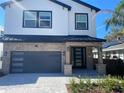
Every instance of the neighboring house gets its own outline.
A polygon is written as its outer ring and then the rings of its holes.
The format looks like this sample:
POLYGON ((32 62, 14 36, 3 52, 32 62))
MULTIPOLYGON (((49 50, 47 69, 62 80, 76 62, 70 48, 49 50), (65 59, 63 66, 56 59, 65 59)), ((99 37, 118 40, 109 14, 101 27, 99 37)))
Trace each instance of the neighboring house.
POLYGON ((96 13, 100 11, 100 9, 79 0, 12 0, 14 1, 9 1, 1 4, 1 7, 5 9, 5 33, 3 37, 1 38, 1 42, 4 42, 4 48, 3 67, 3 71, 5 74, 12 73, 64 73, 65 75, 69 75, 73 74, 73 71, 77 69, 93 69, 92 47, 97 47, 99 51, 99 63, 97 68, 99 74, 105 74, 105 66, 103 63, 102 58, 102 54, 101 47, 102 49, 102 44, 105 40, 97 38, 96 37, 96 13))
POLYGON ((103 44, 103 53, 105 58, 112 59, 120 59, 124 60, 124 37, 121 38, 116 40, 110 41, 112 42, 107 42, 103 44))
MULTIPOLYGON (((3 51, 3 43, 0 43, 0 69, 2 69, 2 63, 3 51)), ((4 32, 3 27, 3 26, 0 26, 0 38, 3 34, 3 30, 4 32)))

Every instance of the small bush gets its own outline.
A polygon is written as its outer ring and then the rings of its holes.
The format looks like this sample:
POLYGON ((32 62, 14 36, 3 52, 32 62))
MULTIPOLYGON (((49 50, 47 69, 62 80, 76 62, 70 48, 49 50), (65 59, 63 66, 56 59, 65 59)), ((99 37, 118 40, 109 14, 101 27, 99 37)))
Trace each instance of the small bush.
POLYGON ((89 79, 84 80, 86 79, 80 79, 78 83, 77 83, 75 79, 70 80, 70 85, 69 85, 72 92, 73 93, 124 93, 124 80, 119 78, 111 77, 110 76, 104 79, 100 80, 98 80, 94 81, 94 82, 89 79))

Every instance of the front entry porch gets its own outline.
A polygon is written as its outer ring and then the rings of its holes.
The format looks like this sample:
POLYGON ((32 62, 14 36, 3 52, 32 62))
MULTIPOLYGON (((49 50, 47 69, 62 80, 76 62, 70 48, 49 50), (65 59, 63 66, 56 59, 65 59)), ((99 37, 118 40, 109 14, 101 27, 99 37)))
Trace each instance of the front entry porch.
POLYGON ((86 48, 84 47, 71 47, 71 58, 70 58, 73 70, 74 69, 86 69, 86 48))
POLYGON ((64 66, 64 74, 67 75, 77 74, 84 75, 89 75, 87 74, 93 75, 91 74, 95 75, 99 74, 101 75, 105 75, 106 73, 106 66, 107 65, 103 64, 102 53, 102 43, 100 42, 69 42, 67 43, 66 44, 66 62, 64 66), (92 52, 94 47, 97 48, 99 53, 97 54, 99 54, 98 61, 99 59, 98 63, 99 62, 96 66, 96 71, 94 71, 93 53, 92 52))

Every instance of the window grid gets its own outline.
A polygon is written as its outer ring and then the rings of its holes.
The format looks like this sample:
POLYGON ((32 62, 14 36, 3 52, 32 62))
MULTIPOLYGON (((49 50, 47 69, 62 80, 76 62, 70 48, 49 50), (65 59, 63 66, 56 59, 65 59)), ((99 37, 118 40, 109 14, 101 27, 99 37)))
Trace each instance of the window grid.
POLYGON ((26 28, 52 28, 52 11, 41 11, 29 10, 25 10, 23 13, 23 27, 26 28), (33 19, 28 18, 31 20, 27 20, 25 17, 26 11, 27 13, 30 12, 28 13, 32 12, 32 13, 36 12, 36 19, 35 20, 33 19), (41 19, 40 17, 40 13, 43 12, 45 13, 46 12, 50 13, 50 15, 45 15, 51 19, 41 19), (35 26, 31 27, 27 27, 26 25, 26 21, 35 21, 35 26), (42 21, 48 21, 50 25, 48 26, 40 26, 40 22, 42 21))
POLYGON ((75 13, 75 30, 88 30, 88 14, 86 13, 75 13), (80 23, 84 24, 82 23, 86 24, 86 27, 84 28, 78 28, 78 23, 80 23), (86 18, 86 21, 84 20, 79 21, 78 17, 79 17, 82 16, 86 18))
POLYGON ((38 26, 37 25, 37 20, 24 20, 24 26, 28 28, 26 25, 26 21, 35 21, 35 23, 34 27, 38 26))

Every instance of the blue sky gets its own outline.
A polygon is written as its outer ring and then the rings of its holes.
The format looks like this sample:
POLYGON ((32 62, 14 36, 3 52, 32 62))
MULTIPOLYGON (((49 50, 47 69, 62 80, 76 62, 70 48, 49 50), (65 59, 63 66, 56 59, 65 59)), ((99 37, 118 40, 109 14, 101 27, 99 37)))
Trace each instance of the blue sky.
MULTIPOLYGON (((109 9, 114 10, 114 9, 120 1, 121 0, 82 0, 84 1, 101 9, 109 9)), ((96 18, 97 18, 96 21, 97 25, 96 30, 97 28, 97 37, 102 38, 109 32, 107 31, 106 31, 105 27, 105 23, 104 23, 106 19, 110 17, 112 15, 108 13, 101 13, 103 14, 98 14, 96 18)), ((4 26, 4 18, 5 14, 3 9, 1 7, 0 10, 0 25, 4 26)), ((0 0, 0 3, 7 1, 8 0, 0 0)))

